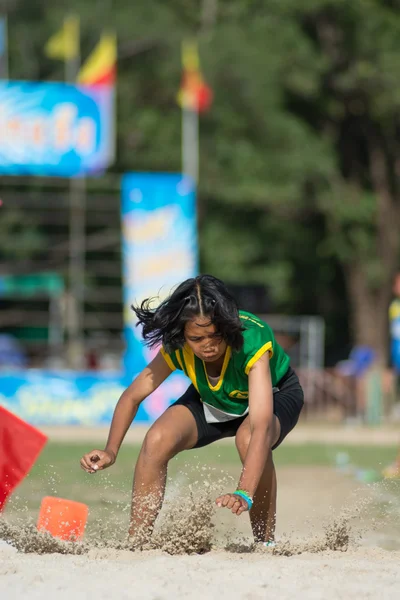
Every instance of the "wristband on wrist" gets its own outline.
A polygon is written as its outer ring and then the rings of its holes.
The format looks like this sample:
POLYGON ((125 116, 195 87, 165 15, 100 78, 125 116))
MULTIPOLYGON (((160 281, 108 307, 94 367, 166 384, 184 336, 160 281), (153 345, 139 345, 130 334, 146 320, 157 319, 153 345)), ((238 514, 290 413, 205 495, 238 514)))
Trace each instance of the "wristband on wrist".
POLYGON ((242 498, 247 502, 248 506, 248 510, 252 510, 251 509, 253 505, 253 500, 249 494, 246 491, 242 490, 236 490, 234 493, 234 495, 240 496, 242 498))

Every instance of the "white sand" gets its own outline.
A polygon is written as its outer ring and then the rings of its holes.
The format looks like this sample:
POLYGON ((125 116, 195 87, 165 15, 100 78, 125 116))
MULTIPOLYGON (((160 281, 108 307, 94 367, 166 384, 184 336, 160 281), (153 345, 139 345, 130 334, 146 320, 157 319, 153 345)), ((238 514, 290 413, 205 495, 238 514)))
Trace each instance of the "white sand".
POLYGON ((167 556, 148 553, 134 554, 120 551, 105 559, 98 560, 86 557, 51 555, 17 555, 0 549, 0 597, 5 600, 87 600, 162 599, 169 600, 185 598, 192 600, 216 599, 221 600, 245 599, 249 600, 268 599, 291 600, 295 599, 316 600, 353 599, 394 600, 400 596, 400 553, 364 549, 345 553, 305 554, 289 558, 266 555, 242 555, 214 552, 201 556, 167 556))
MULTIPOLYGON (((382 541, 396 541, 400 549, 400 535, 398 531, 399 515, 397 507, 392 522, 374 527, 368 517, 366 527, 361 518, 356 524, 366 533, 360 546, 348 548, 347 552, 327 550, 313 553, 306 551, 299 555, 287 556, 274 555, 271 550, 236 553, 216 549, 204 555, 183 555, 171 556, 158 551, 132 553, 128 551, 94 547, 84 556, 53 554, 40 555, 19 553, 3 542, 0 546, 0 600, 7 600, 177 600, 186 598, 192 600, 269 600, 347 600, 352 599, 395 600, 400 597, 400 551, 387 551, 376 546, 382 541)), ((343 514, 343 509, 354 517, 369 495, 379 493, 350 479, 327 468, 294 468, 283 468, 279 470, 278 536, 286 536, 295 545, 295 540, 307 548, 307 541, 322 533, 324 523, 343 514)), ((250 529, 247 519, 234 517, 227 511, 219 511, 216 515, 215 537, 219 530, 235 532, 238 540, 250 540, 250 529)))

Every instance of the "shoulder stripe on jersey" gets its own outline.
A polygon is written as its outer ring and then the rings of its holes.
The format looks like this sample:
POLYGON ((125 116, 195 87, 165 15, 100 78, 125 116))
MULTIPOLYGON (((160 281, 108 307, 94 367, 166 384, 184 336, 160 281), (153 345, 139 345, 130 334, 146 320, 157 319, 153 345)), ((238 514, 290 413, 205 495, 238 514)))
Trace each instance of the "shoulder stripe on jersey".
POLYGON ((164 348, 161 348, 160 352, 169 367, 172 371, 176 370, 176 367, 172 361, 169 355, 165 352, 164 348))
POLYGON ((264 328, 264 325, 261 323, 255 320, 250 317, 244 315, 240 315, 240 319, 248 320, 249 321, 255 324, 261 328, 264 328))
POLYGON ((183 354, 183 360, 185 364, 186 368, 186 373, 189 378, 192 382, 198 392, 199 390, 197 380, 195 365, 195 359, 193 351, 185 346, 184 345, 182 356, 183 354))
POLYGON ((248 376, 250 370, 252 367, 259 359, 265 352, 269 351, 271 358, 273 355, 272 343, 273 342, 269 341, 260 348, 256 353, 247 363, 245 367, 245 372, 248 376))
POLYGON ((187 374, 185 368, 184 362, 181 357, 180 355, 180 351, 178 350, 176 350, 175 353, 176 358, 182 370, 185 374, 187 374))

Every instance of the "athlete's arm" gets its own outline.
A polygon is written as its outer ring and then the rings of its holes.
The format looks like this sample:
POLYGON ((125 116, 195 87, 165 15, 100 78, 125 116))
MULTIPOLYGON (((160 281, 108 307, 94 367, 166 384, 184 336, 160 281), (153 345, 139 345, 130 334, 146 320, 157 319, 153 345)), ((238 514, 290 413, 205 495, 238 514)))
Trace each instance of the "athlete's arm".
POLYGON ((114 413, 107 442, 104 451, 99 450, 95 450, 84 455, 81 460, 81 465, 84 470, 91 473, 105 468, 111 465, 115 462, 120 447, 128 429, 136 415, 140 404, 146 398, 162 384, 172 372, 170 368, 163 357, 159 352, 150 364, 146 367, 142 371, 122 394, 118 401, 114 413))
POLYGON ((272 443, 273 427, 273 396, 272 383, 269 362, 269 354, 267 351, 253 366, 249 373, 249 419, 250 423, 251 437, 238 488, 246 491, 252 498, 256 490, 265 466, 272 443))

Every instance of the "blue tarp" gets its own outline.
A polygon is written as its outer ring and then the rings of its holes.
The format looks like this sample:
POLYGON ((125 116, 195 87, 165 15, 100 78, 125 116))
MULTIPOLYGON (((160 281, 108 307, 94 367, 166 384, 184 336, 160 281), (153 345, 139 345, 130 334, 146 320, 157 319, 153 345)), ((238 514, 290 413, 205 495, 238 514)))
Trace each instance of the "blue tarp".
MULTIPOLYGON (((36 370, 23 370, 19 371, 0 372, 0 404, 33 425, 83 425, 87 426, 108 425, 111 421, 115 406, 122 392, 129 383, 123 373, 100 373, 90 372, 77 374, 73 372, 56 372, 36 370)), ((152 423, 172 402, 180 397, 190 382, 183 374, 172 374, 140 407, 134 423, 152 423)))

